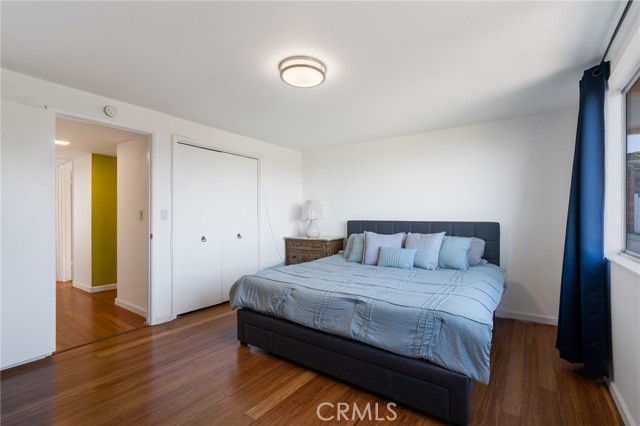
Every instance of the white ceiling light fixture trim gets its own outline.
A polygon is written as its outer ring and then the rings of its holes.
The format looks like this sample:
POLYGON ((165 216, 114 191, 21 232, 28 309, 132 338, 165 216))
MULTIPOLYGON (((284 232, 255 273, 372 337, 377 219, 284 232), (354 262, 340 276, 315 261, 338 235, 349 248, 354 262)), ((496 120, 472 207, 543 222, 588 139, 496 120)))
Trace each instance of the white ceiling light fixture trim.
POLYGON ((55 144, 58 145, 65 146, 70 145, 70 142, 62 140, 55 140, 55 144))
POLYGON ((288 84, 297 87, 308 88, 317 86, 321 84, 325 81, 326 71, 326 66, 320 61, 312 57, 306 56, 293 56, 280 61, 279 68, 281 79, 288 84))

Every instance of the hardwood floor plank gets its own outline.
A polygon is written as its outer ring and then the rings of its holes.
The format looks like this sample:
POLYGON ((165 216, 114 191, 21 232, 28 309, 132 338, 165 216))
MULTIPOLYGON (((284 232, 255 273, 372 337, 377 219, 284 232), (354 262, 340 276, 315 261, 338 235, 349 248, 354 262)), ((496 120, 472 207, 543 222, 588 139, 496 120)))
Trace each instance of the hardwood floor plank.
POLYGON ((525 343, 525 324, 521 322, 515 322, 510 347, 510 354, 508 358, 508 369, 507 373, 505 394, 502 403, 502 411, 519 419, 521 415, 523 396, 524 365, 525 343))
POLYGON ((139 328, 144 327, 146 319, 114 304, 117 294, 117 289, 94 293, 89 293, 73 287, 71 282, 56 282, 56 351, 59 352, 139 328))
POLYGON ((504 411, 500 413, 500 419, 497 425, 502 426, 518 426, 521 424, 520 421, 520 417, 510 414, 504 411))
POLYGON ((540 366, 539 364, 537 335, 535 324, 533 327, 529 326, 524 327, 523 363, 521 368, 535 373, 533 374, 523 374, 522 389, 521 414, 518 418, 521 425, 526 426, 538 424, 540 413, 536 411, 540 400, 539 377, 540 366))
MULTIPOLYGON (((443 425, 440 421, 403 406, 393 407, 397 417, 392 421, 369 418, 366 406, 374 416, 377 403, 379 416, 392 415, 387 409, 388 400, 273 356, 253 347, 242 346, 237 343, 235 313, 226 304, 186 315, 170 323, 143 328, 53 355, 49 358, 1 372, 2 425, 210 425, 266 426, 339 424, 364 426, 380 424, 409 425, 443 425), (348 404, 347 418, 336 422, 338 404, 348 404), (332 421, 324 421, 318 414, 335 417, 332 421)), ((474 384, 471 425, 623 425, 622 421, 603 382, 586 379, 558 357, 554 347, 555 327, 496 319, 491 355, 492 369, 490 385, 474 384)))
MULTIPOLYGON (((254 422, 251 426, 269 426, 277 424, 286 425, 322 425, 327 423, 323 418, 335 418, 337 404, 349 400, 349 393, 351 389, 347 386, 322 375, 318 374, 315 378, 306 384, 302 390, 306 392, 299 392, 292 395, 293 399, 274 408, 258 421, 254 422), (320 405, 322 404, 333 404, 331 405, 320 405)), ((354 425, 355 421, 343 420, 339 424, 348 425, 354 425)))
POLYGON ((498 319, 494 323, 493 339, 491 351, 491 371, 490 384, 486 385, 475 383, 472 395, 472 412, 471 423, 475 425, 492 426, 499 424, 502 409, 502 403, 505 397, 507 378, 509 367, 509 359, 511 355, 511 348, 513 328, 509 322, 498 319), (496 383, 502 383, 504 386, 495 386, 496 383))
POLYGON ((556 393, 546 389, 549 374, 553 375, 553 364, 550 359, 554 349, 548 345, 552 341, 539 332, 539 328, 545 326, 538 324, 527 324, 525 331, 525 355, 524 370, 533 372, 535 374, 525 374, 523 385, 523 398, 522 415, 520 419, 520 424, 526 426, 547 425, 552 426, 561 424, 561 415, 556 393), (540 348, 545 348, 549 352, 541 357, 540 348))
POLYGON ((579 366, 573 366, 558 357, 553 360, 555 365, 559 404, 561 408, 562 424, 579 424, 587 426, 607 425, 611 424, 619 425, 623 424, 618 411, 611 411, 606 401, 611 396, 603 380, 585 377, 579 366))
POLYGON ((552 392, 557 392, 556 378, 553 367, 553 359, 556 354, 555 344, 557 327, 549 325, 535 324, 535 328, 537 336, 537 348, 539 363, 538 375, 540 387, 552 392))
POLYGON ((253 419, 257 420, 266 413, 299 389, 303 385, 316 376, 316 373, 312 371, 305 371, 300 374, 296 374, 295 377, 291 377, 285 384, 255 406, 250 409, 246 414, 253 419))

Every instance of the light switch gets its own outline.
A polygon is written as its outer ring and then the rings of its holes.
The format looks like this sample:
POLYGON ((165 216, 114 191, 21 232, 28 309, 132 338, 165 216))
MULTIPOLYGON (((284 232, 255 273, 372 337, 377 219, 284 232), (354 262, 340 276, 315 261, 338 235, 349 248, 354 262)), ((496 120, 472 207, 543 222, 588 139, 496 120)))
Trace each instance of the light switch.
POLYGON ((165 209, 161 209, 161 220, 168 220, 168 210, 165 209))

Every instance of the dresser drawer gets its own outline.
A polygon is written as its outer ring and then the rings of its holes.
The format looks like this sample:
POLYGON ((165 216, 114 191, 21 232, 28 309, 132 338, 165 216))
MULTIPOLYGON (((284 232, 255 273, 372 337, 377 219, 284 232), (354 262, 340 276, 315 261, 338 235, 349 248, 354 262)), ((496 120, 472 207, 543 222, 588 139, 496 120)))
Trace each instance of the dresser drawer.
POLYGON ((309 251, 291 250, 289 254, 289 260, 288 264, 293 264, 306 262, 319 259, 325 257, 325 251, 309 251))
POLYGON ((342 249, 343 243, 343 238, 320 238, 316 239, 287 237, 285 240, 286 256, 285 263, 289 265, 307 262, 323 258, 337 253, 342 249))
POLYGON ((322 250, 324 246, 324 241, 306 240, 289 240, 289 244, 292 249, 309 250, 319 249, 322 250))

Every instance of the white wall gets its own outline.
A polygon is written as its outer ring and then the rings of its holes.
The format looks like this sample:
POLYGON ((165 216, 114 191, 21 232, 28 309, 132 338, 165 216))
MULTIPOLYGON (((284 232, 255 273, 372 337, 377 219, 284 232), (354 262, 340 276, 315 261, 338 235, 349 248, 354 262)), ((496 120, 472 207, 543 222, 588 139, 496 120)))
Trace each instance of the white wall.
POLYGON ((543 114, 370 142, 304 153, 304 198, 321 200, 326 219, 320 222, 324 235, 345 235, 347 219, 496 221, 501 223, 501 265, 507 269, 508 288, 499 307, 499 315, 553 324, 557 321, 565 229, 577 114, 576 110, 570 109, 543 114))
MULTIPOLYGON (((302 153, 246 137, 226 132, 154 111, 30 77, 7 70, 2 70, 2 97, 39 108, 49 106, 73 115, 134 130, 152 133, 151 159, 152 165, 151 225, 153 236, 151 251, 151 271, 152 289, 149 321, 153 324, 173 319, 171 308, 171 144, 173 134, 177 134, 206 143, 254 153, 262 156, 262 192, 261 201, 266 199, 269 210, 267 217, 263 202, 261 214, 261 266, 267 266, 281 262, 284 251, 283 237, 297 232, 298 222, 295 212, 302 199, 302 153), (111 120, 103 114, 104 105, 114 105, 119 111, 119 115, 111 120), (169 220, 160 220, 161 209, 169 210, 169 220), (274 235, 273 240, 267 218, 270 217, 274 235)), ((41 260, 34 260, 35 265, 41 260)))
POLYGON ((610 379, 610 386, 611 392, 627 425, 640 425, 640 330, 638 326, 640 322, 640 265, 630 266, 615 260, 611 264, 611 314, 612 346, 612 375, 610 379))
POLYGON ((148 164, 149 142, 140 139, 117 144, 117 283, 118 281, 116 304, 143 316, 147 317, 149 278, 148 274, 149 262, 149 224, 148 217, 149 193, 148 164), (139 211, 144 211, 140 220, 139 211))
POLYGON ((1 243, 2 247, 1 264, 1 352, 0 368, 5 368, 52 353, 55 349, 55 154, 54 146, 55 128, 54 114, 47 111, 2 100, 1 171, 1 243))
POLYGON ((73 251, 73 285, 86 291, 90 291, 92 284, 92 155, 87 155, 73 160, 73 251))

